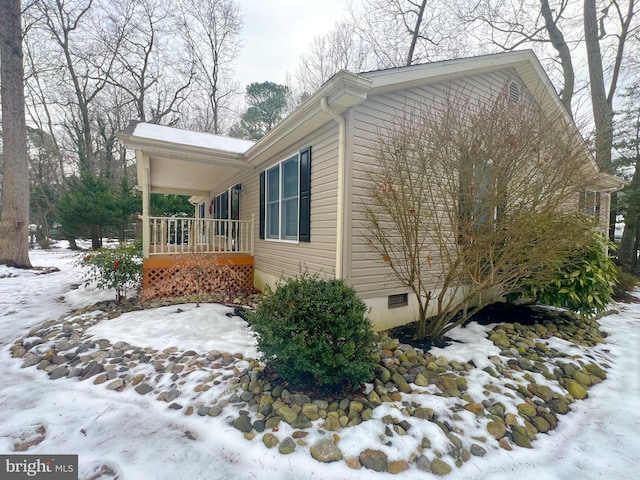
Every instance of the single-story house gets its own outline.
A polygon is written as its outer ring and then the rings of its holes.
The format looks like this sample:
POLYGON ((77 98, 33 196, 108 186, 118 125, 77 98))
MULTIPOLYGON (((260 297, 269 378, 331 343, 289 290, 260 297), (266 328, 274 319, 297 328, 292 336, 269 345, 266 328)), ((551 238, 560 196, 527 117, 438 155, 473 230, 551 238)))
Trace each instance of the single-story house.
MULTIPOLYGON (((371 309, 370 317, 377 329, 389 328, 415 319, 414 303, 407 296, 408 290, 391 277, 388 266, 372 253, 363 233, 364 218, 362 210, 354 207, 354 199, 362 196, 371 162, 370 145, 382 129, 405 108, 436 101, 452 88, 476 97, 506 90, 517 100, 526 92, 534 92, 546 108, 562 112, 571 121, 536 56, 530 51, 515 51, 355 74, 347 71, 337 73, 269 133, 256 142, 144 123, 133 122, 117 138, 136 154, 138 185, 143 197, 142 211, 145 288, 166 278, 166 273, 179 258, 214 254, 244 276, 246 284, 262 288, 284 277, 295 276, 303 270, 346 280, 371 309), (149 199, 151 193, 190 195, 195 213, 193 218, 163 218, 150 216, 149 199)), ((610 194, 624 185, 615 177, 599 172, 591 155, 585 154, 585 162, 594 172, 595 181, 585 195, 586 208, 599 218, 603 230, 608 227, 610 194)))

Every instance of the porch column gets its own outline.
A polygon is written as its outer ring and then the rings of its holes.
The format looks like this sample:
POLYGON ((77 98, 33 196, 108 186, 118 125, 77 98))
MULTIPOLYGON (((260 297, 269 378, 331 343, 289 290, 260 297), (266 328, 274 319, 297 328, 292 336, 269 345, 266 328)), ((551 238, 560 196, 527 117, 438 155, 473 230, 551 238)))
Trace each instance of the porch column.
POLYGON ((149 258, 150 242, 150 176, 149 159, 148 155, 137 149, 136 152, 138 182, 142 190, 142 213, 141 220, 143 224, 142 227, 142 248, 143 258, 149 258))

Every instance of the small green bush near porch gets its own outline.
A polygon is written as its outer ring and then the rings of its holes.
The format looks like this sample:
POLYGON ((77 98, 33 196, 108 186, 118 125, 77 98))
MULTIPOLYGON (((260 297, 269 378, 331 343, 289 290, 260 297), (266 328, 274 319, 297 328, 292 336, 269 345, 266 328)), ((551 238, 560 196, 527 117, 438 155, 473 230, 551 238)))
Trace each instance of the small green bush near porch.
POLYGON ((138 289, 142 274, 142 257, 141 246, 139 242, 120 245, 112 248, 101 248, 82 255, 77 264, 87 270, 86 285, 95 282, 99 289, 115 289, 118 304, 128 291, 134 291, 138 289))
POLYGON ((374 341, 372 326, 366 315, 367 307, 357 296, 355 290, 340 280, 324 280, 306 273, 277 286, 276 291, 268 294, 254 313, 250 314, 249 321, 258 337, 258 349, 263 353, 263 361, 269 366, 275 367, 282 379, 298 385, 318 384, 328 386, 337 386, 346 383, 356 386, 372 379, 375 361, 373 357, 374 341))

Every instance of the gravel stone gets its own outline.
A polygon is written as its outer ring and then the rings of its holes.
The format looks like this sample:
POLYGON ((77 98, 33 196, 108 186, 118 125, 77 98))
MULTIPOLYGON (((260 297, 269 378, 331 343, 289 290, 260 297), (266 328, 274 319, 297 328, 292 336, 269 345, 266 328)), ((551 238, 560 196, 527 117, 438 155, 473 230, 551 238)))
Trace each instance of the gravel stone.
POLYGON ((329 463, 341 460, 343 459, 343 455, 341 451, 334 443, 331 439, 321 439, 311 446, 310 451, 312 457, 316 460, 323 463, 329 463))
POLYGON ((153 391, 153 387, 146 383, 142 383, 135 387, 135 391, 141 395, 145 395, 153 391))
POLYGON ((360 463, 365 467, 369 469, 373 470, 377 472, 382 472, 386 471, 388 460, 387 454, 380 450, 372 449, 367 449, 360 453, 359 458, 360 463))
POLYGON ((54 380, 68 376, 69 372, 68 368, 62 365, 57 367, 50 373, 50 375, 49 379, 54 380))

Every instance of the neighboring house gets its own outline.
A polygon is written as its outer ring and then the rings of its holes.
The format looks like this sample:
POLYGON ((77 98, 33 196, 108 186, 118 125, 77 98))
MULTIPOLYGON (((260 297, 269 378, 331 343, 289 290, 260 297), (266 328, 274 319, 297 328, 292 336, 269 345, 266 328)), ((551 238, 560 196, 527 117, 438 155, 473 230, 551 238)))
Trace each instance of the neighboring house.
MULTIPOLYGON (((355 74, 345 71, 339 72, 262 139, 254 142, 142 123, 132 122, 118 139, 136 152, 138 184, 143 196, 143 245, 145 261, 145 287, 163 277, 163 271, 182 256, 216 253, 259 288, 274 284, 279 278, 295 276, 302 270, 345 279, 371 308, 370 317, 378 330, 415 320, 414 307, 407 292, 390 274, 389 268, 372 253, 363 234, 364 218, 361 203, 372 158, 370 148, 380 131, 407 109, 437 101, 449 90, 462 91, 474 98, 495 95, 507 89, 516 101, 526 92, 535 92, 545 107, 557 111, 563 108, 547 76, 532 51, 518 51, 355 74), (156 192, 189 195, 196 211, 194 219, 152 218, 149 211, 149 195, 156 192)), ((585 162, 598 178, 583 199, 583 207, 599 217, 603 229, 607 228, 610 193, 622 187, 622 182, 614 177, 599 173, 591 155, 585 154, 585 162)))

